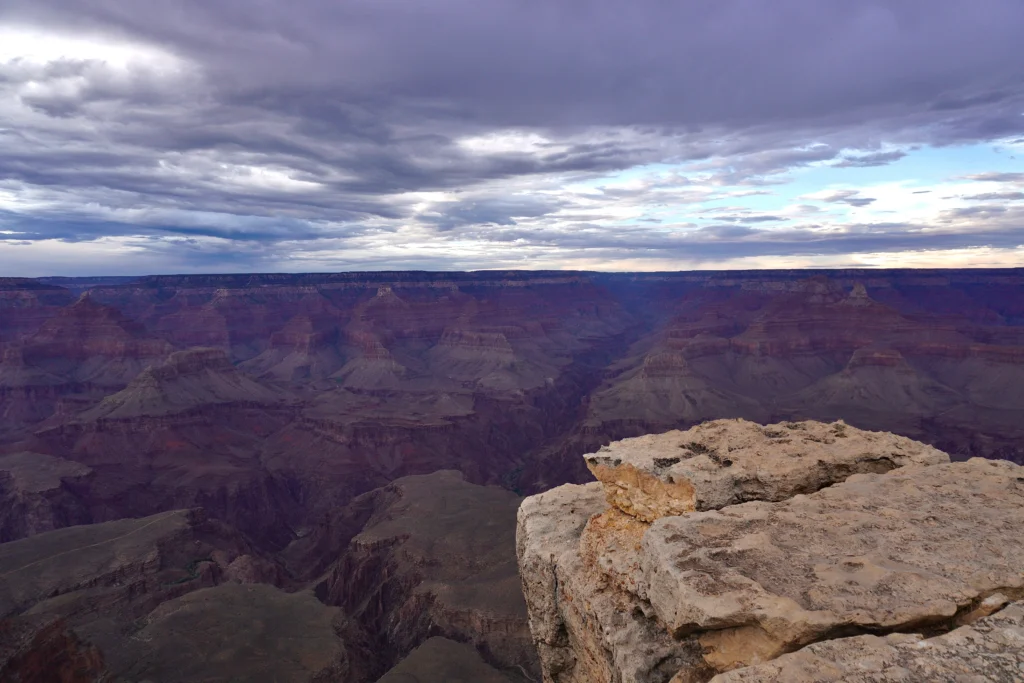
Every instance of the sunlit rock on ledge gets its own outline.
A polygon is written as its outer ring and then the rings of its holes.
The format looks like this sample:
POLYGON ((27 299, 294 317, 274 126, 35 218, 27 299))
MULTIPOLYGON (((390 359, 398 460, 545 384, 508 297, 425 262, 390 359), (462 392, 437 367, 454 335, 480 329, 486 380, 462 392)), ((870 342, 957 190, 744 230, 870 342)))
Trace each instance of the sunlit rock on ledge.
MULTIPOLYGON (((791 423, 763 427, 744 421, 716 421, 691 430, 625 440, 586 457, 601 482, 582 486, 564 486, 527 499, 520 508, 517 548, 532 630, 547 682, 676 683, 706 681, 718 674, 764 664, 809 645, 867 634, 911 633, 933 636, 968 625, 1024 598, 1024 468, 1002 460, 949 463, 945 454, 905 438, 856 430, 843 424, 791 423), (691 454, 665 465, 672 450, 691 454)), ((765 681, 791 680, 777 673, 831 656, 824 649, 767 671, 765 681)), ((752 673, 735 681, 762 681, 752 673)), ((899 638, 887 647, 905 647, 899 638)), ((847 680, 809 677, 800 680, 847 680)))
POLYGON ((689 429, 624 439, 584 456, 589 469, 603 484, 609 503, 626 513, 650 523, 661 517, 701 510, 711 510, 752 500, 781 501, 800 493, 810 493, 843 480, 855 473, 885 472, 907 464, 937 464, 950 461, 945 453, 907 438, 887 433, 862 431, 839 422, 829 424, 807 421, 762 426, 746 420, 717 420, 689 429))

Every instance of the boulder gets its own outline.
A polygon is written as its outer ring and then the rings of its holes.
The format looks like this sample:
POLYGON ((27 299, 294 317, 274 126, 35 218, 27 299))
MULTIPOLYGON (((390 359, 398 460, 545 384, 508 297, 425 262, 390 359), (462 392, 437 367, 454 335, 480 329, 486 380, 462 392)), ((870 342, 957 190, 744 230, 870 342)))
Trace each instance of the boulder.
POLYGON ((950 461, 948 455, 929 446, 894 434, 863 431, 839 422, 827 424, 812 421, 783 423, 764 426, 739 419, 710 421, 689 429, 624 439, 584 456, 589 469, 604 486, 610 505, 649 523, 661 517, 720 508, 752 500, 780 501, 802 493, 809 493, 842 481, 853 474, 888 471, 908 464, 931 465, 950 461))

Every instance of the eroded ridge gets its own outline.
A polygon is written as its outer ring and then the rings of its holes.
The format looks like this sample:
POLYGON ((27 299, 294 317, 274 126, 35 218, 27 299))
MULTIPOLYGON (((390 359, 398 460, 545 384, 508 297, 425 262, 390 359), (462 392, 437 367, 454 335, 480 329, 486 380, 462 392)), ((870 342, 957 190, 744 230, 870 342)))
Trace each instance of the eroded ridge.
MULTIPOLYGON (((638 515, 637 496, 622 498, 623 487, 601 483, 558 488, 526 500, 519 511, 518 552, 533 632, 547 682, 681 683, 706 681, 717 674, 768 662, 810 645, 865 634, 917 633, 932 636, 972 623, 1024 597, 1024 468, 1008 462, 981 459, 949 464, 947 455, 898 436, 862 432, 838 423, 760 426, 740 421, 718 421, 685 433, 719 456, 731 441, 737 458, 730 465, 748 473, 732 479, 719 475, 685 480, 697 484, 674 500, 666 487, 662 501, 638 515), (698 511, 701 492, 722 492, 749 477, 774 484, 748 494, 767 498, 698 511), (771 444, 779 428, 816 437, 840 429, 855 447, 844 453, 833 441, 771 444), (878 472, 858 473, 855 468, 882 462, 878 472), (819 474, 832 468, 833 480, 819 474)), ((613 444, 604 454, 625 454, 612 468, 648 469, 661 454, 640 453, 641 438, 613 444)), ((691 458, 715 459, 706 451, 691 458)))

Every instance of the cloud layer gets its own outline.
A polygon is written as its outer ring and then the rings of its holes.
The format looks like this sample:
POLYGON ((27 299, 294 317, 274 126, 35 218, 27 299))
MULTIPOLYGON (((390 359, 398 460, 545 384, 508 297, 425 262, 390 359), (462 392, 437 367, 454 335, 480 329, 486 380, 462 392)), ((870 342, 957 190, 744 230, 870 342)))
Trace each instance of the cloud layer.
POLYGON ((888 178, 825 174, 878 172, 934 149, 955 162, 958 149, 998 144, 1003 165, 1024 157, 1024 4, 1012 0, 877 0, 829 4, 814 0, 671 2, 436 0, 357 0, 350 2, 91 0, 8 0, 0 13, 0 238, 0 260, 27 271, 65 273, 64 245, 78 244, 89 272, 409 267, 658 267, 775 259, 985 248, 1005 250, 1012 261, 1024 239, 1021 174, 998 166, 927 181, 944 197, 921 207, 922 187, 895 189, 888 178), (904 203, 897 205, 871 194, 875 184, 904 203))

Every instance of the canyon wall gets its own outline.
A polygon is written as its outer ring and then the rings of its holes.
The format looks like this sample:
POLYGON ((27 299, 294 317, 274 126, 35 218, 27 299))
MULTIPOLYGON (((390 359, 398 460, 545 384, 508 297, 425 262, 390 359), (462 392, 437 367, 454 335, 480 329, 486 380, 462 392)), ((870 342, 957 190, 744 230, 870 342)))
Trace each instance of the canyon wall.
MULTIPOLYGON (((24 279, 0 278, 0 547, 61 531, 194 509, 220 529, 218 563, 199 562, 176 589, 149 590, 132 618, 141 618, 171 601, 208 618, 186 595, 237 581, 266 583, 291 595, 312 594, 336 619, 270 595, 211 593, 202 599, 296 615, 295 623, 328 624, 345 646, 324 670, 348 670, 352 681, 371 681, 412 656, 431 662, 444 653, 488 667, 502 677, 523 681, 538 670, 522 603, 514 600, 513 513, 520 496, 599 477, 609 487, 624 476, 620 466, 581 457, 617 441, 730 417, 763 422, 846 421, 850 429, 882 430, 920 441, 963 461, 976 456, 1024 461, 1024 273, 1018 270, 906 271, 835 270, 619 274, 548 272, 270 274, 24 279), (462 516, 428 506, 431 487, 473 511, 462 516), (473 551, 482 538, 494 544, 493 554, 473 551)), ((723 457, 732 470, 715 480, 730 506, 788 496, 808 472, 790 472, 768 485, 745 478, 738 458, 723 457)), ((908 466, 907 457, 892 453, 866 462, 838 458, 813 471, 814 482, 908 466)), ((85 643, 99 642, 108 666, 124 671, 118 640, 65 613, 67 628, 85 643)), ((691 458, 635 477, 642 490, 679 492, 668 476, 698 477, 691 458)), ((633 499, 620 491, 618 501, 655 514, 668 498, 633 499)), ((625 538, 636 531, 632 521, 608 515, 604 524, 625 538)), ((103 602, 65 598, 84 614, 102 613, 103 602)), ((830 432, 814 435, 823 449, 843 440, 830 432)), ((712 503, 692 496, 684 505, 707 513, 712 503)), ((4 616, 17 619, 33 606, 19 603, 4 616)))

